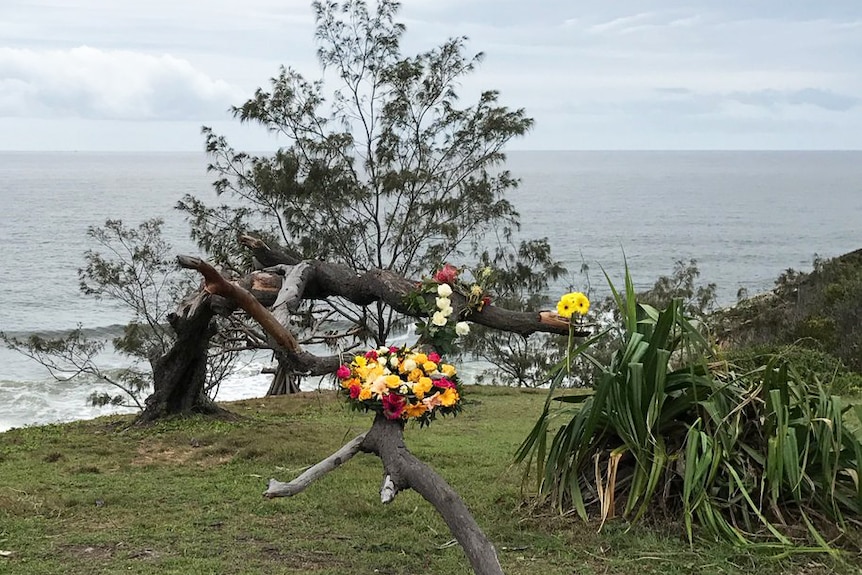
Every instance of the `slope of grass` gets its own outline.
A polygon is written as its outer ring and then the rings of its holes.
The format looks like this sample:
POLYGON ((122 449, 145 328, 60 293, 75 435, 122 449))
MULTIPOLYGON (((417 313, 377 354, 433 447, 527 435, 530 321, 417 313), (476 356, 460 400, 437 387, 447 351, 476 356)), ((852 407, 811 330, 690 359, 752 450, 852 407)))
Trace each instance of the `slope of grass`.
MULTIPOLYGON (((260 496, 270 476, 286 481, 368 428, 372 417, 352 413, 330 393, 308 393, 297 396, 247 400, 227 406, 242 417, 230 422, 194 418, 164 422, 148 428, 126 428, 131 419, 123 417, 13 430, 0 434, 0 551, 0 573, 53 574, 79 573, 100 574, 294 574, 463 574, 470 573, 468 563, 435 510, 413 492, 403 493, 389 506, 379 504, 380 462, 363 453, 292 499, 265 500, 260 496)), ((497 547, 506 574, 671 573, 852 573, 854 557, 839 563, 828 557, 788 560, 749 555, 727 546, 701 541, 690 548, 676 523, 634 527, 611 522, 598 534, 595 525, 523 505, 520 469, 511 466, 512 455, 542 410, 543 391, 470 387, 464 412, 455 419, 443 419, 424 430, 408 427, 406 438, 411 451, 434 467, 458 490, 497 547)))

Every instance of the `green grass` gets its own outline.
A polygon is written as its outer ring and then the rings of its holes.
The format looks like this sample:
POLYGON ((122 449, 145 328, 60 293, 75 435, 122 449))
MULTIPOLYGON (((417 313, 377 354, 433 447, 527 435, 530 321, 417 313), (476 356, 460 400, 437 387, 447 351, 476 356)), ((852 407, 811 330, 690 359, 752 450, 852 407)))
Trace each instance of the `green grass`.
MULTIPOLYGON (((233 422, 193 418, 164 422, 148 428, 127 428, 128 417, 108 417, 90 421, 13 430, 0 434, 0 550, 13 553, 0 559, 0 573, 45 574, 295 574, 468 574, 469 565, 435 510, 412 491, 400 494, 393 504, 383 507, 377 498, 382 466, 377 458, 363 453, 292 499, 266 500, 260 496, 269 477, 288 480, 370 426, 371 416, 353 413, 331 393, 309 393, 298 396, 247 400, 227 406, 242 418, 233 422)), ((542 391, 482 387, 467 389, 467 404, 459 417, 439 420, 425 430, 408 426, 405 439, 413 452, 436 469, 461 494, 496 547, 506 574, 753 573, 852 573, 859 557, 846 555, 843 561, 817 556, 788 560, 750 554, 726 545, 701 541, 690 547, 678 522, 630 527, 612 520, 597 534, 597 525, 528 506, 521 495, 521 469, 511 466, 512 455, 540 414, 545 396, 542 391)))

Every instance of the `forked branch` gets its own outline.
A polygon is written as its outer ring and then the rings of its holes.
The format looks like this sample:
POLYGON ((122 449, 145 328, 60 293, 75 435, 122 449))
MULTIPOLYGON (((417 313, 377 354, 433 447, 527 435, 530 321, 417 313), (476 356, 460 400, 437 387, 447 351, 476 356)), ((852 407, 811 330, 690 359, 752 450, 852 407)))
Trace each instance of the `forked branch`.
POLYGON ((366 434, 361 434, 346 444, 333 454, 308 469, 292 481, 285 483, 272 478, 269 481, 268 488, 263 494, 265 498, 291 497, 303 491, 312 483, 326 474, 336 469, 355 455, 360 452, 360 445, 365 438, 366 434))

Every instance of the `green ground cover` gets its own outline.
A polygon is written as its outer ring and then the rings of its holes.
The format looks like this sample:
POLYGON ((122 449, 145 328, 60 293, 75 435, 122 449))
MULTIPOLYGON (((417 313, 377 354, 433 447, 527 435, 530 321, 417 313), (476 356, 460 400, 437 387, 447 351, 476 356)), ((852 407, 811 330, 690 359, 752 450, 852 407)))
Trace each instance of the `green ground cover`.
MULTIPOLYGON (((15 430, 0 434, 0 551, 0 573, 43 574, 89 573, 228 574, 314 573, 319 574, 470 574, 469 564, 433 508, 413 492, 403 493, 388 507, 378 502, 381 465, 375 457, 361 454, 292 499, 266 500, 260 496, 270 476, 288 480, 370 426, 371 416, 352 412, 330 392, 241 401, 227 406, 241 416, 236 422, 194 418, 165 422, 146 428, 127 427, 132 418, 120 417, 15 430)), ((440 472, 464 498, 497 548, 507 574, 722 573, 855 573, 860 558, 847 551, 840 560, 820 555, 787 559, 756 555, 722 544, 699 540, 689 546, 680 521, 635 525, 611 521, 597 534, 597 526, 524 503, 521 469, 512 465, 513 454, 541 413, 546 392, 508 388, 468 388, 464 412, 423 429, 408 427, 405 439, 413 452, 440 472)))

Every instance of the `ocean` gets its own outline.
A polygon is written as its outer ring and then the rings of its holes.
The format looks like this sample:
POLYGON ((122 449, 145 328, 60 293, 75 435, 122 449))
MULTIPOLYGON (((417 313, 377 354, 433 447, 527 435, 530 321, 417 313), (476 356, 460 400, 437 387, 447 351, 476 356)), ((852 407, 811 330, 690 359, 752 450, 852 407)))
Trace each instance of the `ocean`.
MULTIPOLYGON (((601 268, 619 281, 626 258, 638 288, 647 288, 660 275, 670 273, 676 260, 697 259, 703 282, 716 282, 720 304, 732 304, 740 287, 752 294, 769 289, 778 275, 787 268, 809 270, 815 254, 830 258, 862 247, 862 152, 510 152, 506 167, 523 182, 509 197, 521 214, 523 237, 548 237, 555 254, 572 272, 564 283, 599 293, 605 288, 601 268), (590 268, 589 277, 578 272, 585 262, 590 268)), ((131 226, 156 216, 165 219, 164 233, 179 254, 200 254, 188 236, 183 216, 172 208, 187 192, 216 203, 203 153, 56 153, 0 152, 0 330, 16 336, 61 334, 80 325, 96 336, 113 337, 129 316, 122 307, 79 294, 77 273, 88 245, 86 228, 103 224, 106 219, 121 219, 131 226)), ((39 364, 0 347, 0 431, 16 426, 91 417, 111 411, 85 405, 94 384, 89 381, 55 382, 39 364)), ((221 388, 218 399, 225 400, 259 396, 265 393, 270 377, 258 375, 268 356, 251 357, 221 388)), ((124 359, 108 355, 106 367, 122 367, 124 359)))

